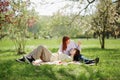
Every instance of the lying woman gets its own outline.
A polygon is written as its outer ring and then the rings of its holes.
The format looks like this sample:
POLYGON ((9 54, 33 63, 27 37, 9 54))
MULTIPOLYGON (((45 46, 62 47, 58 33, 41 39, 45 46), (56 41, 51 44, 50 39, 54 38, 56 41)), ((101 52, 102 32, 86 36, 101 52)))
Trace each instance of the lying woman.
POLYGON ((80 53, 80 50, 76 48, 75 48, 70 51, 70 55, 62 54, 52 54, 48 49, 41 45, 39 46, 30 53, 27 55, 22 57, 22 58, 15 60, 19 62, 23 62, 27 61, 29 63, 33 63, 35 60, 40 59, 44 62, 51 62, 60 60, 61 61, 65 61, 69 62, 74 61, 80 61, 81 63, 81 61, 85 63, 86 64, 96 63, 96 65, 99 61, 99 58, 94 59, 92 60, 84 58, 80 53))
POLYGON ((65 54, 61 54, 53 53, 50 51, 45 47, 41 45, 39 46, 27 55, 26 55, 21 58, 16 60, 16 61, 20 62, 24 62, 27 61, 28 63, 32 63, 34 61, 38 59, 40 59, 44 62, 50 62, 60 60, 64 61, 62 60, 71 61, 72 61, 72 58, 69 56, 65 54))

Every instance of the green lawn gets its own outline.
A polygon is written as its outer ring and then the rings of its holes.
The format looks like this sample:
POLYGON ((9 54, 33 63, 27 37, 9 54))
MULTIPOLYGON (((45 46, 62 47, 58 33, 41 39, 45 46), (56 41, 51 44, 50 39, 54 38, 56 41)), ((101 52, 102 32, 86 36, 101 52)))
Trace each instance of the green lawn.
MULTIPOLYGON (((100 64, 99 62, 98 66, 92 66, 83 64, 79 65, 72 64, 66 65, 48 65, 34 66, 30 64, 24 63, 19 63, 14 60, 16 59, 22 56, 23 55, 16 55, 16 54, 13 42, 10 40, 4 40, 0 41, 0 80, 120 80, 120 68, 119 70, 120 64, 120 39, 115 40, 111 39, 110 40, 106 40, 106 46, 105 44, 106 49, 102 50, 103 49, 100 49, 99 41, 97 39, 93 39, 85 40, 87 39, 82 39, 82 54, 89 58, 101 57, 100 58, 100 64)), ((60 43, 60 39, 52 39, 46 40, 40 39, 42 40, 27 40, 26 47, 26 51, 27 53, 31 51, 40 44, 45 45, 53 52, 56 52, 58 49, 60 43)), ((74 40, 77 41, 77 39, 74 40)))

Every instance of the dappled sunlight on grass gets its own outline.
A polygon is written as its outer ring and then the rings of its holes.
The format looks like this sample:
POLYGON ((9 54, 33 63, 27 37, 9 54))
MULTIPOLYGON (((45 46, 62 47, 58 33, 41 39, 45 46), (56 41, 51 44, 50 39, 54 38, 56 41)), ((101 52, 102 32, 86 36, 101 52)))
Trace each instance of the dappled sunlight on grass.
MULTIPOLYGON (((97 40, 94 39, 90 40, 82 40, 82 54, 88 58, 93 59, 97 57, 101 58, 100 59, 98 66, 93 65, 93 66, 83 64, 83 63, 80 65, 75 64, 61 65, 46 65, 34 66, 30 64, 24 63, 19 63, 14 60, 21 57, 26 54, 19 55, 18 56, 13 48, 14 47, 13 43, 9 43, 9 40, 6 41, 6 43, 2 43, 0 49, 0 79, 3 80, 44 80, 42 79, 47 80, 119 80, 120 78, 120 68, 119 70, 120 62, 120 49, 119 40, 106 40, 107 42, 106 49, 100 49, 100 46, 97 40), (7 45, 8 43, 8 47, 7 45)), ((56 53, 59 47, 59 43, 61 43, 57 40, 54 40, 50 39, 52 40, 30 40, 25 44, 27 44, 26 48, 27 54, 39 45, 43 44, 47 46, 51 52, 56 53)))
POLYGON ((91 66, 83 65, 79 65, 75 64, 77 65, 72 64, 66 65, 48 65, 34 66, 30 64, 24 63, 18 63, 12 60, 6 60, 1 63, 0 64, 1 65, 2 65, 0 68, 1 68, 0 71, 1 73, 0 77, 7 80, 9 79, 14 80, 16 79, 18 80, 22 79, 27 80, 29 79, 30 80, 36 79, 34 80, 40 80, 45 79, 50 80, 54 80, 61 79, 59 80, 63 79, 61 80, 65 79, 64 80, 68 79, 71 80, 75 79, 79 80, 83 79, 81 80, 89 80, 94 78, 95 79, 99 78, 95 76, 97 75, 92 75, 95 74, 99 71, 94 70, 91 66), (17 79, 18 77, 20 79, 17 79))

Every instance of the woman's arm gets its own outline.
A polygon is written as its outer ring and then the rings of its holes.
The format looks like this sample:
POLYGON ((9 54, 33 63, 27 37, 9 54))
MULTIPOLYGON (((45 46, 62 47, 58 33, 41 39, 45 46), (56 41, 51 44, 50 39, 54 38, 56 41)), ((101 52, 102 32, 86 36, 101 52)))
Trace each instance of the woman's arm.
POLYGON ((78 41, 78 46, 80 46, 81 45, 81 41, 79 39, 78 41))
POLYGON ((81 53, 81 42, 82 41, 78 40, 78 48, 80 51, 81 53))
POLYGON ((78 43, 75 43, 73 40, 72 44, 74 44, 71 46, 75 46, 72 48, 78 48, 76 49, 80 50, 81 53, 81 42, 79 40, 78 43))

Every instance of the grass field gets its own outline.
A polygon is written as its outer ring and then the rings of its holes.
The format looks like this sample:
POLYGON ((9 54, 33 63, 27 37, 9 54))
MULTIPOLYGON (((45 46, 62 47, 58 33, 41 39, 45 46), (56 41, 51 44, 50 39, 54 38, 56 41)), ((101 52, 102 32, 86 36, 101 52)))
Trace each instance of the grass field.
MULTIPOLYGON (((30 64, 24 63, 19 63, 14 60, 18 58, 19 58, 23 55, 16 55, 16 54, 13 42, 10 40, 4 40, 0 41, 0 80, 120 80, 120 39, 115 40, 111 39, 110 40, 106 40, 106 46, 105 44, 106 49, 102 50, 103 49, 100 49, 99 41, 97 39, 93 39, 85 40, 87 39, 82 39, 82 54, 89 58, 101 57, 100 58, 100 64, 99 62, 98 66, 92 66, 83 64, 79 65, 75 64, 63 65, 48 65, 34 66, 30 64)), ((60 42, 60 40, 58 39, 52 39, 46 40, 40 39, 42 40, 27 40, 26 47, 26 51, 27 53, 31 51, 40 44, 45 45, 53 52, 56 52, 58 49, 60 42)), ((77 41, 77 39, 74 40, 77 41)))

